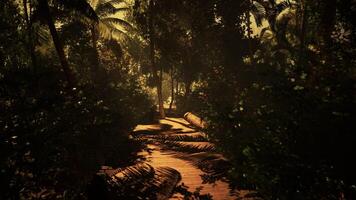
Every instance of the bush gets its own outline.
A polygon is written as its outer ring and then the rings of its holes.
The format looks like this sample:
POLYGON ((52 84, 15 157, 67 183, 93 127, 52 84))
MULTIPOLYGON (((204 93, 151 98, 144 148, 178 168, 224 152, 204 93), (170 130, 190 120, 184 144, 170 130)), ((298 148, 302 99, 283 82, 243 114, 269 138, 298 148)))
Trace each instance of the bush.
MULTIPOLYGON (((257 190, 264 199, 337 199, 342 195, 349 199, 353 199, 355 194, 356 175, 354 170, 356 166, 349 161, 355 150, 354 145, 356 138, 352 132, 355 128, 355 103, 352 96, 353 86, 352 74, 347 73, 347 69, 342 71, 337 69, 329 76, 321 74, 322 80, 316 85, 310 86, 308 81, 301 79, 294 81, 283 71, 264 64, 256 64, 255 68, 246 67, 250 70, 242 70, 237 73, 246 79, 237 79, 233 73, 224 73, 224 68, 220 69, 222 73, 211 73, 205 87, 201 88, 206 96, 207 107, 201 109, 209 124, 208 134, 215 141, 222 152, 230 159, 234 166, 229 173, 229 178, 233 186, 257 190), (220 90, 224 85, 224 91, 220 90)), ((298 78, 298 74, 293 74, 298 78)))
MULTIPOLYGON (((35 73, 28 68, 18 69, 11 69, 5 72, 0 80, 1 84, 1 91, 0 106, 1 110, 0 123, 1 130, 0 139, 1 164, 0 166, 1 198, 9 199, 14 198, 31 199, 40 197, 44 199, 67 198, 75 198, 83 195, 85 186, 102 165, 119 166, 128 165, 134 161, 136 153, 140 148, 140 144, 129 139, 129 134, 136 124, 147 116, 151 103, 134 78, 117 80, 107 78, 108 84, 104 84, 99 88, 92 85, 80 85, 74 91, 70 92, 64 87, 58 74, 62 74, 51 66, 46 67, 38 67, 35 73)), ((111 76, 115 76, 115 72, 111 76)))

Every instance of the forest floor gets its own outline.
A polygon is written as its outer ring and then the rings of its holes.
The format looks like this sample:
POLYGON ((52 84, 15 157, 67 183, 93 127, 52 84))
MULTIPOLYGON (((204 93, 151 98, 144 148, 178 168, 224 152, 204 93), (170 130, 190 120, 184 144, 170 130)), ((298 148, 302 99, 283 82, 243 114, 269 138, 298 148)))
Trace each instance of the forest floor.
MULTIPOLYGON (((133 135, 135 137, 139 136, 149 140, 147 147, 140 155, 144 157, 146 162, 155 168, 162 167, 168 167, 177 170, 181 175, 181 181, 180 183, 187 187, 189 192, 199 192, 200 196, 206 194, 211 195, 212 199, 222 200, 237 199, 247 199, 242 196, 248 192, 245 191, 231 192, 227 183, 223 181, 218 180, 213 183, 205 183, 203 179, 205 173, 194 163, 194 160, 204 154, 204 149, 208 151, 214 148, 213 144, 201 139, 206 137, 205 133, 199 131, 182 118, 165 118, 155 124, 139 125, 135 128, 133 135), (194 146, 202 149, 202 152, 192 151, 181 151, 182 147, 186 147, 188 146, 194 146), (167 145, 167 141, 174 140, 174 142, 167 145), (162 140, 155 140, 158 138, 162 140)), ((176 194, 170 199, 184 199, 180 194, 176 194)), ((215 153, 215 155, 222 156, 215 153)))

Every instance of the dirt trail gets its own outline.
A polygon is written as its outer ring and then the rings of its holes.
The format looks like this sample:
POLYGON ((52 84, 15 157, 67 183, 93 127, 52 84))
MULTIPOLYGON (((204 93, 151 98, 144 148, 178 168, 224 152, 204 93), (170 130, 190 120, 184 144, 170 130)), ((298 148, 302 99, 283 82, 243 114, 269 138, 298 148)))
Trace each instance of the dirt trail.
MULTIPOLYGON (((237 198, 236 194, 234 195, 230 194, 228 184, 222 181, 218 181, 213 184, 204 183, 201 176, 205 173, 186 159, 182 159, 177 156, 181 153, 162 145, 162 143, 153 141, 148 147, 149 150, 141 153, 146 159, 146 162, 155 168, 158 167, 168 167, 173 168, 180 172, 182 178, 181 183, 189 187, 189 191, 193 192, 200 189, 200 194, 210 194, 215 200, 228 200, 237 198)), ((167 118, 159 121, 159 124, 145 125, 138 125, 134 131, 134 133, 150 133, 145 136, 151 138, 159 136, 164 138, 177 136, 180 137, 190 136, 203 138, 205 134, 194 129, 188 122, 181 118, 167 118)), ((175 143, 189 145, 205 146, 211 144, 204 141, 179 141, 175 143)), ((182 197, 176 195, 170 199, 182 199, 182 197)), ((186 154, 188 156, 194 154, 186 154)))

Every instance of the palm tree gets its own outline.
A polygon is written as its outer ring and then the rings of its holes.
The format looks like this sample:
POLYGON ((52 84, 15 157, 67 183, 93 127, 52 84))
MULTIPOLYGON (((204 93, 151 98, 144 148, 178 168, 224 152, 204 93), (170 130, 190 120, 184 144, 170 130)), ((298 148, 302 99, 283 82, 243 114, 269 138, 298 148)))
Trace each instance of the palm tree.
MULTIPOLYGON (((50 31, 54 45, 60 61, 61 65, 66 77, 69 87, 71 88, 75 86, 75 80, 74 75, 72 71, 69 66, 64 50, 63 45, 58 35, 55 25, 55 21, 50 10, 49 0, 37 0, 38 2, 37 13, 46 23, 50 31)), ((83 14, 90 19, 97 22, 98 18, 95 12, 89 4, 84 0, 57 0, 53 3, 56 3, 56 5, 64 7, 66 9, 74 10, 83 14)))
POLYGON ((283 1, 277 4, 275 0, 266 1, 264 0, 254 0, 250 3, 252 4, 251 9, 251 14, 254 16, 255 22, 258 27, 262 26, 262 22, 263 20, 267 20, 269 24, 269 27, 267 28, 262 29, 260 36, 262 37, 264 33, 268 30, 270 30, 273 34, 277 36, 276 38, 278 42, 281 47, 286 48, 288 47, 288 43, 286 41, 285 35, 286 27, 290 19, 291 18, 287 16, 279 20, 278 20, 281 13, 287 9, 292 7, 292 4, 288 1, 283 1))
MULTIPOLYGON (((113 40, 111 39, 120 40, 127 36, 127 31, 132 30, 132 25, 123 18, 123 14, 130 9, 126 4, 125 0, 90 0, 90 4, 94 10, 98 17, 100 23, 92 23, 90 28, 92 36, 92 45, 96 52, 96 56, 98 57, 97 47, 99 36, 106 40, 113 40), (126 5, 123 7, 119 6, 122 4, 126 5)), ((96 69, 100 63, 96 63, 96 69)), ((96 60, 99 61, 99 59, 96 60)))
POLYGON ((282 13, 285 9, 290 7, 293 5, 288 1, 284 1, 277 3, 276 0, 272 0, 268 1, 264 0, 254 0, 250 3, 252 3, 251 11, 252 13, 255 18, 257 26, 261 26, 262 24, 262 20, 265 19, 267 20, 272 30, 275 31, 276 29, 276 24, 278 15, 282 13))
POLYGON ((127 31, 132 30, 132 25, 123 18, 125 13, 130 9, 126 4, 125 0, 90 0, 90 4, 96 13, 99 19, 98 23, 91 23, 90 28, 92 39, 92 46, 94 50, 95 54, 95 62, 92 67, 92 79, 98 83, 102 80, 101 76, 105 74, 99 66, 100 62, 98 50, 98 43, 99 37, 103 38, 111 49, 115 52, 119 49, 121 49, 121 47, 117 40, 121 40, 127 36, 127 31), (124 4, 124 6, 120 5, 124 4))

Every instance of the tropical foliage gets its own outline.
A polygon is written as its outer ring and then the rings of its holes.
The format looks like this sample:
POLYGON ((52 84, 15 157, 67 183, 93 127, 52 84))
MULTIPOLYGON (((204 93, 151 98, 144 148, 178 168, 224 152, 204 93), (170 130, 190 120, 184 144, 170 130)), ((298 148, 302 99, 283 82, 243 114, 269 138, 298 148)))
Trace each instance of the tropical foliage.
MULTIPOLYGON (((1 1, 0 6, 1 29, 5 31, 0 34, 1 44, 0 95, 0 108, 1 112, 0 121, 0 160, 0 199, 83 199, 86 195, 86 187, 103 164, 115 167, 128 165, 135 162, 135 153, 140 149, 141 144, 130 139, 128 134, 134 128, 136 124, 150 118, 151 101, 144 91, 137 77, 129 68, 133 64, 121 62, 105 43, 99 50, 104 68, 101 82, 94 82, 89 71, 95 63, 94 58, 95 50, 91 45, 90 27, 78 20, 75 15, 53 15, 62 24, 61 28, 56 28, 69 67, 76 79, 75 88, 68 88, 66 76, 61 70, 61 66, 56 53, 58 46, 54 46, 50 39, 33 42, 32 52, 27 44, 33 39, 39 37, 36 29, 48 35, 49 31, 46 25, 34 20, 36 12, 41 12, 34 6, 41 2, 32 1, 27 4, 31 20, 32 28, 28 30, 20 5, 10 1, 1 1), (31 53, 34 53, 36 66, 31 61, 31 53), (32 38, 28 37, 27 31, 31 31, 32 38), (136 107, 135 102, 140 102, 136 107)), ((62 7, 54 2, 48 2, 51 8, 62 7)), ((86 8, 79 4, 80 8, 86 8)))
POLYGON ((211 198, 194 194, 181 185, 179 172, 171 168, 155 168, 145 162, 136 154, 150 144, 159 144, 165 150, 174 150, 176 157, 185 160, 205 172, 204 180, 211 183, 219 179, 229 182, 232 191, 244 189, 255 192, 262 199, 356 199, 356 166, 352 161, 356 140, 355 132, 356 28, 356 2, 351 0, 134 0, 126 2, 122 0, 0 0, 0 199, 165 199, 175 192, 183 194, 185 198, 198 199, 211 198), (207 124, 203 135, 173 134, 151 132, 130 134, 136 125, 158 117, 152 99, 158 106, 159 118, 166 118, 166 104, 179 115, 189 111, 198 114, 207 124), (101 166, 109 166, 118 170, 116 177, 97 174, 101 166))

